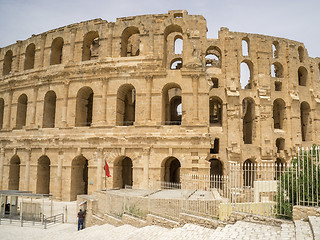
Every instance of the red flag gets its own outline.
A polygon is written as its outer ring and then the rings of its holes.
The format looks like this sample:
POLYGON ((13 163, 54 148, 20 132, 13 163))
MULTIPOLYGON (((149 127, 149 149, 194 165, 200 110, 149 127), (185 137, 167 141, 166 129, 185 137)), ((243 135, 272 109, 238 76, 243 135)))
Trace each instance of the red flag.
POLYGON ((105 173, 107 177, 111 177, 109 169, 109 167, 106 161, 105 162, 105 166, 104 167, 105 173))

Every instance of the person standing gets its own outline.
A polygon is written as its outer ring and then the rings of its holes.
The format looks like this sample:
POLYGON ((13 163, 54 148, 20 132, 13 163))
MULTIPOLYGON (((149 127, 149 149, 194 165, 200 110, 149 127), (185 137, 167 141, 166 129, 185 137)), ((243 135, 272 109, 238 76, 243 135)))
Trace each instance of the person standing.
POLYGON ((80 209, 78 213, 78 231, 83 229, 84 227, 84 221, 85 213, 80 209))

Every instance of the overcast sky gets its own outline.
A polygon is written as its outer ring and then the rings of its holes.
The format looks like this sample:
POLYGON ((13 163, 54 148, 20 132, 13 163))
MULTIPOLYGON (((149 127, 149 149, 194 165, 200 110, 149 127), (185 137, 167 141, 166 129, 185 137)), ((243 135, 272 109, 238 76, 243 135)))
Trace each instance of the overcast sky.
POLYGON ((18 40, 24 40, 28 38, 33 34, 38 34, 55 28, 82 21, 98 18, 113 22, 119 17, 150 14, 166 13, 170 10, 178 10, 183 9, 187 10, 189 14, 198 15, 202 15, 207 19, 208 33, 208 38, 217 38, 217 34, 220 27, 228 27, 230 31, 256 33, 286 38, 304 43, 310 56, 315 57, 320 57, 320 0, 207 0, 157 0, 79 0, 0 0, 0 48, 14 43, 18 40))

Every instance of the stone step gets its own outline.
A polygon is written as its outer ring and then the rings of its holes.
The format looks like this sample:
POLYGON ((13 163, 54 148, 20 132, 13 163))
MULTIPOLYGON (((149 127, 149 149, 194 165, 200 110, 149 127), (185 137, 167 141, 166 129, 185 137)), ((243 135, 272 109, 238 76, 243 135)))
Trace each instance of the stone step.
POLYGON ((123 225, 110 230, 111 231, 106 231, 105 235, 108 237, 106 239, 122 240, 126 240, 129 239, 130 234, 133 234, 131 233, 139 228, 137 228, 131 225, 126 225, 128 224, 124 225, 123 225))
POLYGON ((295 227, 296 231, 296 239, 299 240, 301 239, 306 240, 313 240, 313 236, 311 228, 309 222, 307 222, 300 220, 294 220, 295 227))
POLYGON ((315 240, 320 240, 320 217, 312 216, 307 217, 309 218, 309 222, 311 229, 313 233, 313 236, 315 240))
POLYGON ((160 240, 164 234, 165 235, 168 231, 169 233, 170 229, 154 225, 150 226, 146 226, 139 229, 133 231, 128 237, 128 239, 133 240, 149 239, 156 240, 160 240))
POLYGON ((292 223, 284 223, 282 224, 281 225, 280 239, 282 240, 294 240, 296 239, 295 232, 295 225, 292 223))

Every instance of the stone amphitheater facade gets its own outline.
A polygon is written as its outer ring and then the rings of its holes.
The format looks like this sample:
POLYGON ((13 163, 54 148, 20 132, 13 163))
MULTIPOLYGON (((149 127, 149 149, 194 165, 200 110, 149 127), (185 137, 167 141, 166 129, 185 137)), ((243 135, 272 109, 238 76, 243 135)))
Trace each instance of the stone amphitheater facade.
POLYGON ((203 174, 224 174, 228 169, 228 162, 246 162, 271 163, 288 162, 298 147, 320 142, 320 82, 319 78, 320 58, 310 58, 303 43, 281 38, 248 33, 232 32, 227 28, 221 28, 217 39, 208 39, 206 21, 202 15, 188 15, 187 11, 178 10, 162 14, 118 18, 115 23, 97 19, 66 26, 39 34, 0 49, 0 189, 27 190, 36 193, 51 193, 55 199, 74 200, 78 194, 89 194, 104 187, 104 161, 108 162, 112 176, 107 181, 107 188, 115 188, 130 185, 136 188, 148 188, 156 181, 179 182, 182 174, 192 173, 203 174))

